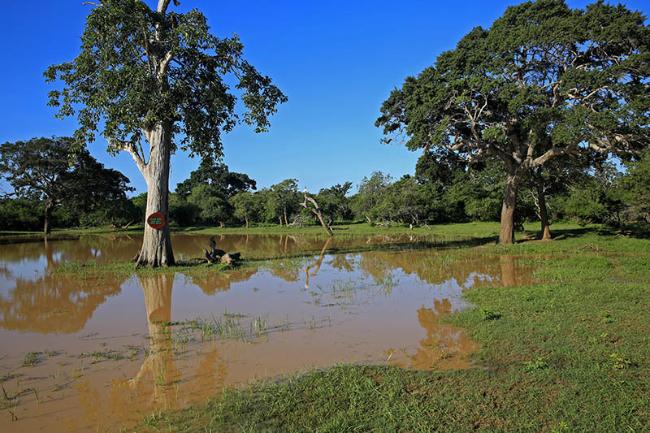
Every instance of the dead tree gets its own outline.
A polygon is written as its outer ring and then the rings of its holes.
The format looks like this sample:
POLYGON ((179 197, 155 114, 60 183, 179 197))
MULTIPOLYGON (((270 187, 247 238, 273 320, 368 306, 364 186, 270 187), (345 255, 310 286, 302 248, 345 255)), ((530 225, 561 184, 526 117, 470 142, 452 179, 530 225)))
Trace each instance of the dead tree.
POLYGON ((315 199, 309 196, 305 190, 304 195, 304 200, 301 204, 304 208, 309 210, 319 221, 322 226, 327 232, 328 236, 333 237, 333 232, 329 224, 328 225, 323 216, 322 212, 315 199))

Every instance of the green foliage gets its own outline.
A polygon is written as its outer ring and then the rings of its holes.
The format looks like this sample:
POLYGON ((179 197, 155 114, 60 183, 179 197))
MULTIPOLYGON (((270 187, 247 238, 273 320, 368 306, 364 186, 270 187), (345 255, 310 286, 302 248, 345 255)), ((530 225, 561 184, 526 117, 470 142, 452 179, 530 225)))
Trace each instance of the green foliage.
POLYGON ((191 172, 189 178, 184 181, 176 185, 176 193, 185 199, 189 196, 194 188, 200 185, 211 185, 216 193, 225 197, 230 197, 242 191, 256 190, 256 182, 247 175, 242 173, 231 172, 225 163, 220 160, 216 160, 212 158, 204 158, 197 169, 191 172))
MULTIPOLYGON (((199 221, 201 210, 199 207, 194 204, 189 202, 176 193, 169 193, 169 210, 170 222, 171 224, 183 227, 196 225, 199 221)), ((143 216, 146 208, 142 208, 142 209, 143 216)))
MULTIPOLYGON (((376 125, 383 128, 386 141, 391 141, 395 135, 404 135, 407 148, 432 150, 471 162, 499 159, 510 180, 509 195, 516 196, 516 186, 532 175, 544 183, 543 170, 556 159, 560 165, 573 163, 573 158, 584 159, 593 153, 614 154, 627 159, 647 148, 650 138, 647 120, 650 103, 647 84, 650 77, 650 29, 641 13, 598 1, 582 9, 572 9, 562 0, 536 0, 509 7, 488 29, 476 27, 459 41, 455 49, 442 53, 433 64, 415 77, 407 77, 402 87, 393 91, 383 104, 376 125)), ((472 209, 470 204, 469 214, 484 214, 487 209, 472 209)), ((514 212, 514 203, 507 203, 510 208, 514 212)))
POLYGON ((337 184, 331 187, 321 189, 315 198, 324 215, 333 221, 347 221, 351 220, 353 215, 348 195, 352 187, 352 182, 346 182, 342 184, 337 184))
POLYGON ((227 196, 223 195, 221 190, 216 185, 208 184, 199 184, 193 188, 186 201, 200 211, 198 216, 201 221, 209 225, 213 225, 217 224, 222 225, 229 220, 232 214, 231 206, 227 196))
POLYGON ((233 215, 241 221, 244 221, 247 225, 252 221, 258 221, 263 212, 263 203, 255 197, 258 195, 248 191, 242 191, 231 197, 230 202, 233 207, 234 211, 233 215))
POLYGON ((631 222, 643 222, 650 225, 650 150, 646 150, 639 161, 628 163, 627 172, 620 180, 621 196, 626 205, 626 219, 631 222))
POLYGON ((567 195, 559 198, 556 202, 557 212, 561 213, 562 217, 572 219, 582 223, 608 223, 614 225, 620 225, 624 207, 619 186, 620 182, 620 174, 612 164, 604 164, 591 176, 585 176, 570 188, 567 195))
POLYGON ((463 213, 468 219, 478 221, 493 221, 498 220, 502 202, 503 192, 505 185, 505 175, 501 164, 491 161, 485 164, 475 165, 466 172, 458 174, 448 192, 448 202, 463 209, 463 213))
POLYGON ((539 357, 531 361, 526 361, 524 364, 524 368, 526 372, 533 372, 539 370, 544 370, 549 368, 549 366, 546 360, 542 357, 539 357))
POLYGON ((265 206, 265 221, 270 222, 279 221, 281 225, 289 223, 291 215, 298 211, 300 201, 300 197, 298 191, 298 179, 286 179, 270 187, 263 195, 266 199, 265 206))
POLYGON ((49 220, 54 210, 61 205, 66 209, 59 212, 59 218, 67 225, 82 225, 115 224, 124 223, 135 214, 126 197, 126 192, 132 190, 126 177, 117 171, 106 168, 92 157, 86 150, 75 150, 72 138, 36 138, 25 142, 5 143, 0 146, 0 171, 13 190, 12 195, 21 200, 12 204, 8 199, 3 202, 3 210, 18 219, 15 224, 7 221, 3 227, 28 226, 33 229, 34 216, 27 216, 26 200, 34 203, 29 211, 34 211, 38 207, 45 220, 49 220))
POLYGON ((498 312, 492 311, 488 309, 482 309, 483 319, 487 321, 495 320, 499 320, 502 316, 502 314, 498 312))
POLYGON ((364 177, 358 188, 358 192, 353 201, 353 207, 354 211, 357 216, 370 221, 374 220, 379 216, 376 209, 382 199, 382 197, 391 182, 391 176, 378 171, 372 173, 370 177, 364 177))
POLYGON ((39 203, 32 200, 24 199, 7 199, 0 200, 0 227, 4 230, 37 230, 42 227, 42 220, 43 210, 39 203))
POLYGON ((75 135, 79 146, 94 140, 97 130, 109 140, 109 151, 129 150, 142 156, 141 141, 157 124, 171 126, 172 134, 179 139, 181 148, 205 157, 221 155, 221 133, 232 129, 240 120, 255 127, 258 132, 269 127, 269 117, 286 98, 267 76, 262 75, 243 58, 243 45, 237 37, 220 38, 212 34, 203 13, 195 9, 185 13, 163 10, 151 10, 143 0, 105 0, 95 4, 87 19, 81 41, 81 51, 73 61, 49 67, 45 74, 46 80, 63 82, 62 89, 50 91, 50 105, 57 107, 59 117, 76 115, 79 125, 75 135), (246 111, 239 116, 235 111, 236 95, 231 88, 239 90, 246 111), (236 81, 234 86, 228 85, 231 80, 236 81))

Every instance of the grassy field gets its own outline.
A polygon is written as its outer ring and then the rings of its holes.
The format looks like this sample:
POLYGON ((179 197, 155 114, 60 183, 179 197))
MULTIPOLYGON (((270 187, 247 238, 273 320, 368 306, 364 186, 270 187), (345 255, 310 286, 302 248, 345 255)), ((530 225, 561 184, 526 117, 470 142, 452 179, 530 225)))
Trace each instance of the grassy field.
MULTIPOLYGON (((395 235, 403 234, 418 235, 435 235, 453 238, 482 238, 498 236, 499 228, 499 222, 471 222, 465 223, 428 225, 411 228, 405 225, 379 226, 372 226, 366 223, 337 224, 333 226, 334 235, 340 237, 344 236, 395 235)), ((327 236, 321 226, 314 225, 298 227, 291 226, 265 225, 266 226, 240 227, 172 227, 172 232, 177 233, 205 235, 236 234, 284 235, 288 234, 297 235, 327 236)), ((107 227, 55 229, 49 236, 50 240, 65 239, 88 235, 117 234, 139 234, 143 231, 143 226, 132 226, 126 229, 107 227)), ((42 232, 34 231, 0 231, 0 243, 22 242, 31 240, 38 241, 42 240, 43 236, 42 232)), ((595 228, 597 226, 580 226, 574 223, 556 223, 551 227, 557 235, 570 231, 583 231, 595 228)), ((518 237, 534 238, 538 229, 539 223, 527 223, 523 232, 518 233, 518 237)))
MULTIPOLYGON (((482 348, 474 357, 474 369, 453 372, 420 372, 388 367, 347 365, 254 385, 244 389, 228 390, 206 403, 179 412, 159 414, 144 421, 137 431, 188 432, 429 432, 503 431, 542 432, 650 432, 650 264, 650 241, 565 227, 562 239, 551 242, 526 242, 507 247, 488 245, 481 248, 518 257, 535 265, 537 283, 529 286, 479 288, 465 293, 475 308, 451 316, 450 322, 465 328, 482 348)), ((471 229, 484 236, 495 226, 479 225, 471 229)), ((445 226, 451 231, 461 232, 463 227, 445 226)))

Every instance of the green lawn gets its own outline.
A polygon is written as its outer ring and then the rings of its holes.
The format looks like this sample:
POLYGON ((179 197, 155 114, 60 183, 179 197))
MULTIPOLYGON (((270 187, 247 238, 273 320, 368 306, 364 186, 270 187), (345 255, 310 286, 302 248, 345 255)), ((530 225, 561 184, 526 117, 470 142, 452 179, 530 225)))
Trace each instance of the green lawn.
MULTIPOLYGON (((419 372, 379 366, 340 366, 272 382, 264 382, 241 390, 228 390, 206 403, 179 412, 160 414, 144 421, 137 431, 186 432, 459 432, 474 431, 577 432, 649 432, 650 425, 650 241, 611 235, 588 233, 567 226, 561 240, 550 242, 525 242, 509 247, 490 245, 481 248, 516 256, 535 265, 538 284, 518 287, 491 287, 472 290, 465 295, 476 307, 450 317, 453 323, 466 329, 482 348, 474 358, 475 368, 453 372, 419 372)), ((471 229, 485 235, 496 226, 478 225, 471 229)), ((448 232, 461 231, 462 226, 446 226, 448 232)))

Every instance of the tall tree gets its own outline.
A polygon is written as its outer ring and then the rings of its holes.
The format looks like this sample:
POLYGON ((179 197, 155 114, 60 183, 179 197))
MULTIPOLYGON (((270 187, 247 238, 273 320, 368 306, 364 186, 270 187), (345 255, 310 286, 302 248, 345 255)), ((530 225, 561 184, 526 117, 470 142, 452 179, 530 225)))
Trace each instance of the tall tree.
POLYGON ((50 233, 52 213, 57 206, 65 202, 78 211, 88 211, 107 202, 126 200, 125 192, 131 190, 128 178, 115 170, 107 169, 93 158, 85 149, 75 150, 73 138, 36 138, 25 142, 4 143, 0 147, 0 171, 13 189, 13 194, 19 197, 42 201, 44 206, 43 229, 46 235, 50 233))
MULTIPOLYGON (((50 67, 44 74, 49 81, 61 80, 64 84, 63 89, 50 92, 50 104, 59 108, 58 116, 76 115, 80 126, 75 135, 79 144, 94 140, 97 130, 108 140, 110 152, 126 151, 131 155, 147 183, 147 199, 146 216, 156 212, 168 213, 168 185, 171 154, 178 148, 174 138, 179 138, 178 147, 200 157, 220 157, 222 152, 221 133, 232 129, 240 120, 261 132, 268 128, 270 116, 286 98, 267 76, 262 75, 242 57, 243 46, 237 37, 219 38, 211 34, 205 17, 198 9, 183 13, 169 11, 171 0, 158 0, 156 9, 152 10, 143 0, 104 0, 95 4, 87 19, 82 37, 81 52, 73 61, 50 67), (235 111, 238 92, 247 110, 241 116, 235 111), (236 83, 236 93, 227 85, 231 77, 236 83)), ((174 261, 169 227, 157 230, 145 224, 143 243, 136 260, 138 265, 161 266, 172 265, 174 261)))
POLYGON ((536 0, 509 8, 489 29, 475 28, 460 41, 455 49, 441 54, 434 65, 424 70, 419 76, 407 78, 401 89, 394 90, 382 106, 382 114, 375 123, 383 128, 388 141, 393 134, 405 133, 408 148, 443 148, 471 161, 497 157, 503 162, 507 175, 501 214, 500 243, 514 242, 514 216, 518 189, 527 171, 545 165, 551 160, 589 151, 627 155, 647 146, 650 133, 647 128, 647 115, 650 105, 648 80, 650 75, 650 32, 643 15, 620 6, 610 6, 599 0, 583 9, 571 9, 561 0, 536 0))

